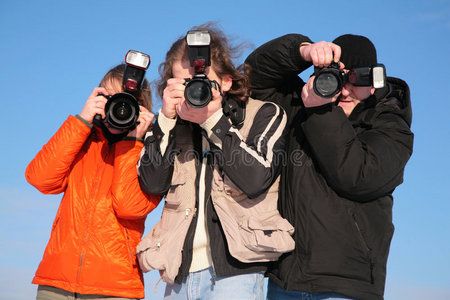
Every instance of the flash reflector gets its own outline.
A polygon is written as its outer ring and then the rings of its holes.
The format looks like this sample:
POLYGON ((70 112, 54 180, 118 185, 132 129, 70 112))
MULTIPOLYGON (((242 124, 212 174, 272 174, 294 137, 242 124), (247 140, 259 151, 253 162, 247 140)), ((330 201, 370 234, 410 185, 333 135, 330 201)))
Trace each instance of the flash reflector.
POLYGON ((186 39, 188 46, 209 46, 210 44, 210 35, 208 31, 204 30, 205 31, 199 30, 194 30, 192 31, 188 31, 187 36, 186 34, 186 39))
POLYGON ((147 69, 150 63, 150 56, 146 54, 139 51, 133 50, 129 50, 125 57, 125 63, 141 69, 147 69))
POLYGON ((380 64, 379 64, 372 68, 373 87, 377 89, 379 88, 383 88, 385 85, 386 72, 385 69, 384 65, 380 64))

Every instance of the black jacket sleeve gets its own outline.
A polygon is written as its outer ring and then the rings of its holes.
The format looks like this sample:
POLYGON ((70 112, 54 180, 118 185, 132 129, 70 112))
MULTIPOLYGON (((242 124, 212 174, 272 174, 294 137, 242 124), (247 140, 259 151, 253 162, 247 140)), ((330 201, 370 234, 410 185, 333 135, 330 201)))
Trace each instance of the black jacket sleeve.
POLYGON ((172 177, 174 168, 173 161, 177 151, 175 148, 174 129, 169 132, 164 133, 158 123, 156 122, 151 131, 146 136, 144 142, 144 146, 138 166, 138 170, 139 180, 142 190, 149 194, 166 194, 170 187, 172 177), (163 154, 161 150, 161 144, 162 142, 166 144, 163 148, 163 154))
POLYGON ((402 182, 404 167, 412 153, 413 135, 407 122, 398 114, 393 111, 378 112, 371 122, 371 127, 357 133, 340 107, 330 105, 322 110, 316 109, 302 125, 306 137, 311 147, 313 154, 322 174, 332 189, 340 195, 353 201, 366 202, 390 193, 402 182))
POLYGON ((222 163, 222 170, 234 184, 238 187, 250 198, 254 198, 265 192, 273 183, 280 173, 282 161, 282 155, 285 144, 285 136, 284 131, 287 120, 286 114, 281 107, 273 103, 268 102, 263 105, 256 114, 246 139, 243 138, 238 130, 232 127, 226 116, 222 116, 212 129, 212 133, 219 138, 221 142, 222 163))
POLYGON ((273 100, 280 100, 272 97, 277 97, 277 93, 288 93, 293 91, 285 91, 286 87, 295 86, 287 83, 292 82, 297 82, 299 86, 301 81, 298 74, 310 67, 312 63, 304 61, 301 57, 299 50, 300 44, 304 42, 312 42, 308 37, 298 34, 288 34, 272 40, 264 44, 251 53, 246 60, 246 67, 249 68, 252 91, 252 97, 256 99, 273 100))

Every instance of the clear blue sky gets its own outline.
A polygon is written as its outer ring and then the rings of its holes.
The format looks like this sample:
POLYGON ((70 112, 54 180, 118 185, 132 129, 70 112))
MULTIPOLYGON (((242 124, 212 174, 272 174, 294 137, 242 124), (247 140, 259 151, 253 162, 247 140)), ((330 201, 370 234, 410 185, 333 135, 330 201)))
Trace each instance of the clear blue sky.
MULTIPOLYGON (((365 34, 377 45, 379 60, 386 65, 388 74, 406 80, 410 85, 414 116, 415 147, 413 156, 406 169, 405 182, 395 191, 394 222, 396 229, 389 257, 386 293, 386 299, 450 299, 450 134, 450 69, 450 2, 445 0, 403 1, 382 0, 364 1, 239 0, 217 1, 124 1, 114 0, 86 1, 42 0, 38 1, 2 0, 0 4, 0 118, 2 133, 0 158, 0 299, 34 299, 36 287, 30 283, 48 239, 52 222, 61 196, 42 195, 26 183, 23 175, 27 164, 69 115, 79 113, 92 89, 109 68, 121 62, 127 49, 137 49, 150 54, 153 60, 147 76, 151 80, 157 79, 157 69, 171 43, 193 26, 209 21, 217 21, 220 27, 238 42, 246 42, 250 45, 238 59, 237 64, 255 47, 268 40, 283 34, 296 32, 305 34, 315 41, 328 40, 345 33, 365 34)), ((160 284, 154 289, 158 276, 157 271, 145 275, 147 299, 160 299, 164 284, 160 284)), ((147 231, 156 222, 160 215, 160 207, 147 218, 147 231)), ((155 98, 156 108, 161 104, 155 98)))

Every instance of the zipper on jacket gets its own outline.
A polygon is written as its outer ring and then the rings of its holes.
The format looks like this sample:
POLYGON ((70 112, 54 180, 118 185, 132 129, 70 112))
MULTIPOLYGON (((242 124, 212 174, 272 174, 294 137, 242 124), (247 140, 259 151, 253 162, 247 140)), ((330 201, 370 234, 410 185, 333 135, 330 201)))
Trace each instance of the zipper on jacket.
POLYGON ((372 249, 370 249, 363 236, 360 228, 356 220, 356 215, 353 213, 354 224, 355 224, 358 234, 359 237, 365 249, 369 254, 371 250, 372 249))
POLYGON ((371 284, 374 284, 374 280, 373 271, 374 265, 371 254, 371 250, 364 238, 362 234, 361 230, 357 221, 356 215, 354 212, 352 215, 354 222, 355 225, 358 232, 358 235, 364 247, 367 252, 369 261, 370 269, 370 280, 371 284))
POLYGON ((126 244, 128 255, 128 257, 132 267, 134 266, 133 256, 131 252, 131 250, 129 244, 130 239, 129 237, 128 230, 125 228, 124 227, 125 232, 126 244))
POLYGON ((77 274, 77 278, 76 282, 79 283, 82 269, 84 261, 85 251, 84 249, 83 249, 80 254, 79 261, 78 269, 77 274))

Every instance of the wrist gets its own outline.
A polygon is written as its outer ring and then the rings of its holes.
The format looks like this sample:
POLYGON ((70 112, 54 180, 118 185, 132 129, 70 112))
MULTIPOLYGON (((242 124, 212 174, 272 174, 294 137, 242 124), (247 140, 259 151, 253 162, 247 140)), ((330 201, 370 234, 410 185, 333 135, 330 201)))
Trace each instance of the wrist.
POLYGON ((299 49, 299 53, 302 58, 306 61, 310 61, 310 59, 308 59, 308 56, 306 52, 307 51, 307 47, 305 47, 311 45, 311 43, 307 42, 302 42, 301 44, 300 42, 299 49))
POLYGON ((161 113, 167 118, 170 119, 174 119, 176 118, 176 114, 175 110, 171 111, 171 112, 164 108, 164 107, 161 109, 161 113))
POLYGON ((78 115, 75 115, 75 117, 85 124, 87 126, 91 128, 92 128, 93 124, 92 126, 92 122, 90 122, 80 114, 76 114, 78 115))
POLYGON ((84 120, 86 122, 90 124, 92 124, 92 118, 90 118, 87 116, 82 112, 77 115, 84 120))

